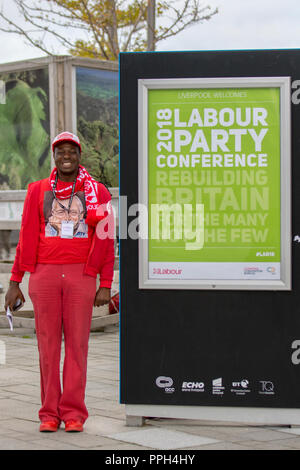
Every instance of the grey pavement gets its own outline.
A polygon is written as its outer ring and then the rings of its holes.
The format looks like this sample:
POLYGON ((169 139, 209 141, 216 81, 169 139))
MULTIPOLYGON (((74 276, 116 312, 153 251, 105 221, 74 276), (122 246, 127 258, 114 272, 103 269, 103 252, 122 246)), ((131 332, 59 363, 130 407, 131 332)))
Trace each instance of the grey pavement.
POLYGON ((37 349, 37 341, 34 333, 18 328, 13 332, 0 328, 0 449, 4 450, 108 450, 118 451, 125 450, 157 450, 168 449, 185 451, 200 450, 295 450, 300 449, 300 428, 255 426, 244 426, 233 423, 217 423, 195 420, 173 419, 146 419, 144 426, 138 427, 126 426, 125 406, 119 403, 119 335, 117 326, 110 326, 103 332, 91 333, 90 339, 86 399, 89 415, 83 433, 66 433, 62 427, 55 433, 40 433, 38 414, 40 403, 39 363, 37 349))

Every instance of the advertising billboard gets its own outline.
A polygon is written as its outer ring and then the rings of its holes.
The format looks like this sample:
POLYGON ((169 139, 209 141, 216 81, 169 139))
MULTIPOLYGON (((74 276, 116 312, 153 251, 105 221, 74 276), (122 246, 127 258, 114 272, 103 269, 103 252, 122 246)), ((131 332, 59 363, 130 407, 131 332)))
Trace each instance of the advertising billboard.
POLYGON ((290 219, 290 79, 286 77, 140 79, 139 81, 139 202, 145 211, 143 235, 139 241, 139 288, 148 288, 291 290, 290 219))
POLYGON ((121 402, 125 404, 127 417, 164 417, 269 424, 300 424, 299 376, 300 358, 299 319, 300 268, 299 153, 300 95, 300 50, 260 51, 194 51, 120 54, 120 197, 126 198, 128 210, 121 210, 121 226, 125 225, 129 236, 120 238, 121 402), (135 214, 139 208, 139 225, 135 214), (138 226, 138 237, 133 229, 138 226))
POLYGON ((47 177, 50 170, 50 142, 49 81, 48 66, 39 69, 25 70, 20 70, 13 72, 0 72, 1 83, 0 100, 0 190, 24 190, 33 181, 47 177))
POLYGON ((113 70, 105 70, 94 68, 76 66, 76 97, 77 119, 77 130, 82 144, 83 152, 82 163, 92 175, 95 178, 110 187, 117 187, 119 183, 119 174, 118 170, 119 158, 119 143, 118 88, 118 72, 113 70))

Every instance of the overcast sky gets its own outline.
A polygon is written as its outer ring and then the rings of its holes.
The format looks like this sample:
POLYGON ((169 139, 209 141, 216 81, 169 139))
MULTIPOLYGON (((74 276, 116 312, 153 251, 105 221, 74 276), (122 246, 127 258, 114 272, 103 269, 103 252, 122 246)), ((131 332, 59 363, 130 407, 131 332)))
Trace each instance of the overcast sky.
MULTIPOLYGON (((300 0, 203 0, 203 5, 209 4, 213 7, 218 6, 220 12, 209 21, 191 27, 177 36, 160 43, 157 48, 158 51, 193 50, 222 50, 245 49, 267 49, 300 48, 300 0)), ((0 63, 2 63, 44 56, 40 50, 27 45, 23 39, 14 35, 0 32, 0 42, 2 46, 0 50, 0 63)), ((11 9, 12 1, 4 0, 5 7, 11 9)), ((65 54, 66 50, 61 49, 54 51, 59 54, 65 54)))

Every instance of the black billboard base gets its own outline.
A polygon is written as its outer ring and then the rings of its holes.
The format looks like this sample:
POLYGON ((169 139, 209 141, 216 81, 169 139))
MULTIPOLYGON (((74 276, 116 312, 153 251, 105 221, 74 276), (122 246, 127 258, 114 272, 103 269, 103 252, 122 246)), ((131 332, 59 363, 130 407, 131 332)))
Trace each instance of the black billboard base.
POLYGON ((300 426, 300 409, 290 408, 273 408, 251 407, 236 407, 208 406, 148 405, 136 405, 125 405, 126 421, 126 426, 142 426, 145 421, 145 417, 160 418, 189 419, 214 422, 214 424, 234 423, 245 425, 287 426, 300 426))

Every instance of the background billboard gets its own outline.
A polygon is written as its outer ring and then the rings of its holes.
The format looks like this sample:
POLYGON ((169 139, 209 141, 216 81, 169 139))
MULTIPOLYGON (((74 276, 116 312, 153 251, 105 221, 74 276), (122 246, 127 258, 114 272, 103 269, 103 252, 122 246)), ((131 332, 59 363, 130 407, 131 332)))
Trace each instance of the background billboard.
POLYGON ((78 66, 76 68, 76 96, 77 118, 77 131, 82 144, 82 163, 94 178, 110 187, 117 187, 119 184, 119 175, 118 171, 119 159, 119 144, 118 95, 118 72, 78 66))
POLYGON ((0 190, 10 189, 14 190, 27 189, 28 183, 47 177, 50 171, 49 88, 48 67, 45 68, 12 72, 0 72, 0 79, 5 85, 5 98, 0 105, 0 190))
MULTIPOLYGON (((151 123, 146 130, 155 139, 148 144, 154 159, 146 169, 152 182, 148 189, 148 183, 141 194, 138 132, 139 128, 139 81, 185 79, 219 80, 224 79, 263 78, 290 77, 288 95, 291 106, 291 175, 282 173, 285 186, 291 193, 291 228, 286 222, 285 213, 280 213, 281 226, 291 235, 286 244, 291 245, 291 290, 236 289, 192 288, 158 287, 164 280, 146 289, 141 288, 139 276, 140 260, 140 240, 127 237, 120 238, 120 266, 121 288, 120 296, 121 328, 121 402, 129 406, 132 413, 135 406, 145 416, 163 416, 151 413, 151 407, 158 406, 165 416, 172 416, 171 409, 183 410, 190 407, 213 407, 218 421, 218 408, 225 407, 219 414, 230 416, 232 408, 265 408, 299 408, 300 327, 299 314, 300 290, 300 188, 298 183, 300 171, 298 130, 300 123, 300 52, 296 50, 262 51, 229 51, 134 53, 120 54, 120 196, 126 196, 129 208, 139 202, 142 194, 143 200, 156 197, 155 187, 173 190, 177 185, 194 192, 198 185, 178 185, 179 175, 176 167, 158 168, 154 164, 158 155, 157 144, 163 140, 155 136, 159 129, 156 109, 145 119, 151 123), (157 171, 165 172, 161 177, 157 186, 157 171)), ((269 111, 272 115, 269 130, 272 141, 262 139, 262 153, 275 154, 274 165, 268 171, 268 185, 271 196, 269 209, 254 211, 262 214, 267 212, 271 223, 270 230, 276 231, 272 242, 278 247, 278 195, 274 194, 278 179, 278 120, 277 116, 278 100, 270 84, 267 94, 271 100, 269 111)), ((160 109, 177 109, 179 99, 178 95, 173 108, 170 100, 160 109)), ((134 217, 128 209, 126 216, 129 229, 134 217)), ((188 122, 191 116, 188 112, 180 117, 180 122, 188 122)), ((229 255, 238 257, 238 251, 230 244, 229 255)), ((224 181, 224 168, 216 167, 218 182, 222 172, 224 181)), ((230 220, 234 221, 236 212, 228 208, 227 218, 234 215, 230 220)), ((205 166, 206 174, 212 175, 213 168, 205 166)), ((245 250, 243 255, 252 257, 254 252, 245 250)), ((154 245, 150 249, 150 257, 154 256, 154 245)), ((149 99, 155 102, 156 96, 154 92, 149 99)), ((253 145, 248 132, 248 145, 253 145)), ((254 179, 254 188, 261 187, 254 179)), ((190 138, 182 133, 181 140, 190 138)), ((186 125, 177 130, 188 130, 186 125)), ((284 157, 281 164, 288 165, 284 157)), ((225 97, 220 100, 225 107, 225 97)), ((203 85, 205 93, 209 86, 203 85)), ((221 257, 227 257, 225 250, 221 257)), ((170 131, 176 128, 171 124, 170 131)), ((193 109, 189 103, 186 108, 193 109)))

